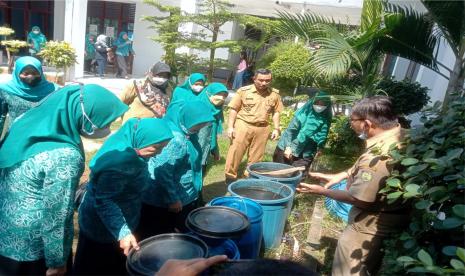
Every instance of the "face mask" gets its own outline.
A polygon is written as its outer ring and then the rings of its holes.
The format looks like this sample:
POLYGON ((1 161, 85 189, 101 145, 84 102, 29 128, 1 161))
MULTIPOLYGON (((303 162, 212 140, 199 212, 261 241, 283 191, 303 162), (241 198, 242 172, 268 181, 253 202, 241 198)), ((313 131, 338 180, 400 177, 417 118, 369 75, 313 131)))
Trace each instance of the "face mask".
POLYGON ((41 32, 39 31, 33 31, 34 34, 39 34, 41 32))
POLYGON ((368 136, 364 130, 358 137, 359 138, 362 140, 366 140, 368 137, 368 136))
POLYGON ((313 108, 315 112, 320 113, 327 109, 327 106, 315 105, 313 105, 313 108))
POLYGON ((41 80, 41 77, 39 76, 28 75, 28 76, 20 78, 22 82, 23 82, 32 87, 37 86, 41 80))
POLYGON ((86 131, 83 129, 82 128, 80 132, 81 136, 82 136, 88 139, 99 139, 103 138, 107 136, 111 133, 110 127, 106 127, 106 128, 97 129, 93 129, 90 133, 86 131))
POLYGON ((225 100, 223 97, 224 96, 216 95, 212 95, 214 96, 210 96, 209 99, 212 104, 216 106, 220 106, 224 104, 225 100))
POLYGON ((157 77, 153 77, 150 79, 152 84, 155 85, 159 86, 163 86, 168 80, 167 78, 157 77))
POLYGON ((203 90, 204 86, 200 85, 192 85, 191 87, 194 92, 199 93, 203 90))

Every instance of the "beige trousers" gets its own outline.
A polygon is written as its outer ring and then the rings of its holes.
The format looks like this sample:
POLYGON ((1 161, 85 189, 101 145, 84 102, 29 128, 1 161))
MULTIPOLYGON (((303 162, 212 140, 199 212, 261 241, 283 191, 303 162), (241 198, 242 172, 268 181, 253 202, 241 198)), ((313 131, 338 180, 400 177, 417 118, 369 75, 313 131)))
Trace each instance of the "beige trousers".
POLYGON ((225 176, 229 179, 237 179, 237 172, 244 155, 247 151, 247 156, 248 164, 259 162, 263 159, 267 141, 270 134, 270 126, 255 126, 238 119, 235 123, 235 137, 232 141, 227 155, 225 167, 225 176))

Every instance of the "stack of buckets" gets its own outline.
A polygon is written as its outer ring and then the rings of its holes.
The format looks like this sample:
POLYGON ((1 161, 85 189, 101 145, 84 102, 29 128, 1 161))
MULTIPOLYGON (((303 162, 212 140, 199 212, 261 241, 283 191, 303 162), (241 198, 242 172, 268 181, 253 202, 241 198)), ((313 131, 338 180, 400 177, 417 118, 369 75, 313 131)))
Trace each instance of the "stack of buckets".
POLYGON ((233 196, 215 198, 207 205, 214 206, 226 206, 240 211, 248 217, 251 225, 249 231, 234 241, 239 248, 241 259, 251 259, 258 258, 262 244, 265 249, 275 248, 280 245, 286 221, 292 207, 295 190, 302 177, 302 172, 297 172, 290 176, 282 178, 272 177, 256 173, 256 171, 274 171, 294 167, 284 164, 269 162, 262 162, 250 165, 246 168, 251 178, 246 179, 242 179, 232 183, 228 187, 228 192, 233 196), (253 191, 265 192, 268 196, 259 195, 255 196, 253 191))

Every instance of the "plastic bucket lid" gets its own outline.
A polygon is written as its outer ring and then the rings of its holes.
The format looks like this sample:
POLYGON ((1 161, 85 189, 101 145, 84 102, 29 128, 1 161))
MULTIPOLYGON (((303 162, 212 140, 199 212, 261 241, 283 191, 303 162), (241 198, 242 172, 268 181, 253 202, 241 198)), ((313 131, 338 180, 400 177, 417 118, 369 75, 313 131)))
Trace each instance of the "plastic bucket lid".
POLYGON ((181 259, 204 258, 208 256, 208 246, 200 239, 190 235, 172 233, 174 234, 164 234, 151 237, 139 242, 140 250, 131 250, 127 258, 127 261, 126 265, 129 272, 140 275, 148 275, 153 276, 168 259, 181 259))
POLYGON ((287 185, 274 181, 259 179, 251 179, 244 179, 238 180, 232 183, 228 187, 228 192, 235 196, 250 198, 258 203, 265 205, 273 204, 279 204, 283 203, 288 202, 293 198, 295 193, 294 190, 287 185), (263 196, 264 193, 266 197, 263 196))
POLYGON ((246 215, 232 208, 221 206, 210 206, 198 208, 190 212, 186 220, 186 226, 193 232, 201 236, 204 236, 210 238, 214 238, 225 239, 238 237, 247 232, 250 227, 250 222, 246 215))
POLYGON ((224 197, 219 197, 215 198, 208 203, 209 206, 224 206, 232 208, 240 211, 246 215, 249 219, 251 223, 257 222, 262 219, 263 213, 263 209, 260 204, 250 199, 242 197, 234 196, 226 196, 224 197))
POLYGON ((251 164, 246 168, 249 173, 254 176, 258 178, 271 179, 275 179, 279 181, 287 181, 291 182, 297 179, 301 179, 302 175, 302 171, 297 171, 287 175, 282 176, 274 175, 270 175, 266 174, 266 171, 275 171, 284 169, 295 168, 294 166, 289 165, 280 163, 272 162, 260 162, 251 164))

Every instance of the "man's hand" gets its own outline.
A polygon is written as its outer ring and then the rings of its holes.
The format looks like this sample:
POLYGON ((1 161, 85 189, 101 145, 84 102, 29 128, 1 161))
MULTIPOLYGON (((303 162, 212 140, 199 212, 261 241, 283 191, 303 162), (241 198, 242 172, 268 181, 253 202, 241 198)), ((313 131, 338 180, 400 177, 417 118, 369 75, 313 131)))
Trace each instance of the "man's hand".
POLYGON ((337 175, 329 174, 317 173, 313 172, 309 172, 308 175, 314 178, 320 179, 321 180, 325 182, 325 183, 324 187, 328 189, 335 184, 339 182, 346 177, 342 177, 345 175, 343 174, 335 174, 337 175))
POLYGON ((60 267, 48 268, 46 272, 46 276, 61 276, 65 275, 66 271, 66 266, 64 266, 60 267))
POLYGON ((292 154, 292 149, 290 147, 286 147, 285 151, 284 152, 284 157, 289 160, 291 160, 293 155, 292 154))
POLYGON ((180 276, 178 275, 187 276, 195 276, 199 274, 211 266, 218 263, 226 261, 228 259, 226 255, 217 255, 207 259, 203 258, 199 258, 187 260, 169 260, 163 264, 159 271, 154 276, 180 276))
POLYGON ((317 194, 321 195, 323 190, 325 190, 327 189, 319 185, 303 183, 304 182, 300 183, 296 189, 299 192, 304 193, 308 193, 317 194))
POLYGON ((169 209, 168 207, 169 212, 176 213, 177 213, 181 212, 182 208, 182 204, 181 201, 178 201, 174 203, 169 205, 169 209))
POLYGON ((271 134, 271 140, 277 140, 279 138, 280 132, 278 129, 274 129, 271 134))
POLYGON ((227 133, 227 134, 229 138, 229 139, 233 140, 235 136, 235 132, 234 128, 228 128, 227 133))
POLYGON ((141 248, 138 245, 136 238, 131 234, 129 234, 119 241, 120 247, 120 248, 124 250, 124 254, 127 256, 128 255, 131 248, 135 248, 133 249, 138 250, 141 248))

